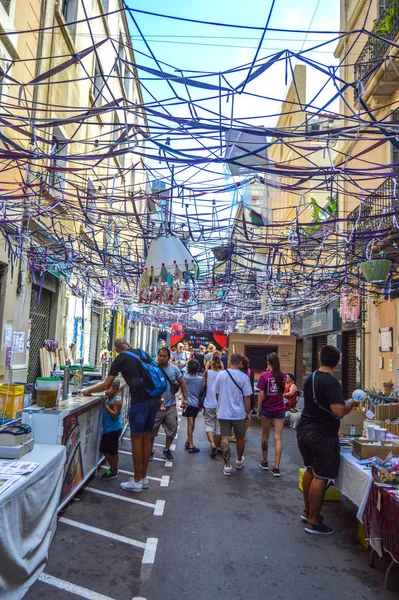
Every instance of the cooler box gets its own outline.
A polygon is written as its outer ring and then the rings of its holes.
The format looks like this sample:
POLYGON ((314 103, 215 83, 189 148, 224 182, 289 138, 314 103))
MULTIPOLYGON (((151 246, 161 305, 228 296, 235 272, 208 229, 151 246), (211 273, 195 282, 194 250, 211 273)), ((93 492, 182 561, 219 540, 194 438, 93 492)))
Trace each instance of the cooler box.
MULTIPOLYGON (((326 491, 324 499, 326 501, 340 501, 341 497, 341 495, 340 491, 333 486, 330 486, 326 491)), ((299 488, 303 493, 303 485, 304 469, 300 467, 299 474, 299 488)))
POLYGON ((17 411, 22 410, 23 406, 24 398, 24 385, 10 384, 0 384, 0 416, 7 419, 12 419, 16 417, 17 411))

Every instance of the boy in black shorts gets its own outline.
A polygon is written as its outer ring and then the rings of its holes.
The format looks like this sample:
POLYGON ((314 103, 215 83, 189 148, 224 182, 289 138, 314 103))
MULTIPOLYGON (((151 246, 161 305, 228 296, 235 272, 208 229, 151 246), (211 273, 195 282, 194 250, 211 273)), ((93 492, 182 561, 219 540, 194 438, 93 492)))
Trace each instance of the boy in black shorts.
POLYGON ((119 463, 118 447, 119 439, 122 433, 122 417, 121 412, 122 402, 119 394, 120 384, 119 380, 114 380, 109 389, 104 394, 104 399, 103 404, 104 408, 103 419, 103 434, 100 446, 100 451, 109 463, 110 467, 102 476, 101 479, 106 480, 114 479, 118 477, 118 461, 119 463))
POLYGON ((336 347, 327 345, 320 350, 320 368, 306 378, 303 388, 305 403, 301 418, 297 427, 297 442, 304 462, 305 470, 303 485, 305 507, 300 519, 306 523, 305 531, 310 534, 327 535, 333 534, 334 530, 321 521, 320 512, 328 482, 337 479, 340 463, 340 450, 338 434, 340 425, 340 419, 349 413, 358 403, 354 400, 345 403, 339 381, 332 375, 340 359, 340 352, 336 347))

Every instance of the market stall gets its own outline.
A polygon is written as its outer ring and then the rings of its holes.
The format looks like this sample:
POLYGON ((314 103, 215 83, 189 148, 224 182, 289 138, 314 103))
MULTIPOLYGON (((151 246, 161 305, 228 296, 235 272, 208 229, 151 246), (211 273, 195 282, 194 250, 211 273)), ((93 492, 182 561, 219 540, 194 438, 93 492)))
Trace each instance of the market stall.
POLYGON ((103 403, 102 395, 88 397, 84 396, 78 396, 59 402, 55 409, 44 409, 31 407, 23 410, 22 422, 32 425, 35 442, 39 444, 58 444, 66 447, 66 463, 61 494, 60 509, 64 506, 85 483, 97 469, 99 456, 99 449, 102 421, 103 403))
POLYGON ((0 596, 9 600, 20 600, 29 588, 40 575, 46 564, 49 550, 57 525, 57 513, 62 485, 66 451, 62 445, 43 444, 35 444, 34 449, 23 457, 22 460, 37 463, 37 467, 27 475, 23 475, 9 487, 0 493, 0 520, 2 525, 0 529, 0 596))

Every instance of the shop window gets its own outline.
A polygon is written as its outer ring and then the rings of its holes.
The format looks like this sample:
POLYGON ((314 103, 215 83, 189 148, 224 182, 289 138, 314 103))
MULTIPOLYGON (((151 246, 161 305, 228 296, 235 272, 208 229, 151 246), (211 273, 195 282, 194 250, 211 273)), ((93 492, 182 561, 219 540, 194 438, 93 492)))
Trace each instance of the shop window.
POLYGON ((77 21, 79 0, 62 0, 62 13, 64 17, 66 22, 67 22, 69 31, 73 39, 75 38, 76 30, 76 25, 75 21, 77 21))
POLYGON ((0 0, 0 5, 3 7, 7 14, 10 14, 11 2, 11 0, 0 0))

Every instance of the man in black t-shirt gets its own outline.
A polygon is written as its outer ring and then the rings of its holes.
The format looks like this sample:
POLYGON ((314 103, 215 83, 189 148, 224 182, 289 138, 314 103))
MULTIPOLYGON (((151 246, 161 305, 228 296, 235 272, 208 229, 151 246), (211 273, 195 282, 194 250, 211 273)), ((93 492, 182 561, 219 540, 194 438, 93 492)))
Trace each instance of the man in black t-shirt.
POLYGON ((141 492, 149 487, 149 481, 147 475, 148 464, 151 453, 151 434, 153 430, 156 416, 161 403, 161 397, 152 397, 146 392, 143 380, 143 371, 140 360, 130 355, 125 351, 139 355, 140 351, 131 349, 128 342, 122 338, 117 338, 115 342, 115 349, 118 355, 112 362, 108 376, 105 381, 84 390, 82 395, 89 395, 96 392, 101 392, 109 389, 115 378, 120 372, 129 387, 131 398, 131 403, 129 411, 129 419, 134 469, 135 475, 128 481, 120 484, 120 488, 134 492, 141 492))
POLYGON ((305 531, 311 534, 328 535, 335 532, 332 528, 323 523, 320 513, 328 481, 337 479, 340 462, 340 450, 338 434, 340 425, 340 419, 349 413, 357 403, 354 399, 345 404, 339 381, 332 375, 340 359, 340 351, 333 346, 324 346, 320 352, 320 368, 306 378, 303 388, 304 396, 304 407, 301 418, 297 427, 297 436, 298 446, 304 462, 305 470, 303 481, 303 488, 305 508, 300 518, 306 523, 305 531))

